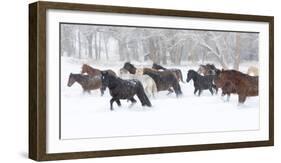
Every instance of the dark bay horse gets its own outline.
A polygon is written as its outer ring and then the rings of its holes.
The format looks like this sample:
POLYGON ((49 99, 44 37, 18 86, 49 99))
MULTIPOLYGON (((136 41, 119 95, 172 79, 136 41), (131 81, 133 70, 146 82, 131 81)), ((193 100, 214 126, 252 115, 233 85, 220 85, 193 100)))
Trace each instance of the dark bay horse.
POLYGON ((176 76, 179 82, 180 81, 184 83, 181 70, 176 68, 172 68, 168 69, 162 66, 155 63, 154 62, 152 68, 158 70, 168 70, 174 73, 176 76))
POLYGON ((230 94, 231 93, 237 93, 238 95, 238 102, 240 103, 244 103, 247 97, 250 96, 258 96, 258 80, 259 80, 258 76, 250 76, 241 72, 234 70, 224 70, 216 72, 218 73, 217 77, 214 81, 217 86, 221 88, 222 88, 223 92, 230 94))
POLYGON ((118 106, 122 106, 121 105, 120 99, 126 99, 131 101, 132 103, 133 104, 137 102, 134 98, 135 94, 138 97, 142 104, 142 106, 146 106, 150 107, 152 106, 150 101, 146 95, 143 87, 140 81, 135 79, 128 80, 124 80, 113 75, 105 71, 106 72, 101 72, 102 77, 102 83, 104 86, 109 88, 110 92, 110 94, 112 97, 110 101, 110 110, 113 110, 113 102, 116 102, 118 106))
MULTIPOLYGON (((147 75, 151 77, 155 82, 157 87, 157 91, 163 91, 168 90, 170 94, 173 90, 170 89, 173 88, 177 97, 181 95, 182 93, 181 88, 179 84, 176 76, 173 72, 169 71, 159 71, 149 68, 143 68, 142 71, 144 75, 147 75)), ((135 74, 137 69, 135 66, 128 62, 126 62, 123 67, 124 69, 128 70, 131 74, 135 74)))
POLYGON ((70 87, 76 82, 80 84, 83 90, 83 92, 87 92, 89 93, 92 91, 90 90, 100 89, 101 93, 102 96, 104 93, 105 88, 101 86, 103 85, 102 84, 101 77, 97 76, 92 77, 92 76, 87 75, 77 74, 70 73, 67 86, 70 87))
POLYGON ((195 95, 197 91, 199 91, 198 96, 200 96, 202 91, 203 90, 208 89, 211 93, 213 96, 213 90, 214 88, 217 93, 218 88, 213 83, 215 76, 213 75, 209 75, 203 76, 198 73, 197 72, 193 70, 189 70, 187 74, 187 77, 186 82, 190 82, 188 81, 193 80, 194 88, 194 93, 195 95))
MULTIPOLYGON (((93 76, 101 76, 101 74, 102 70, 97 69, 90 66, 86 64, 83 64, 82 67, 81 74, 87 73, 88 75, 93 76)), ((114 71, 110 70, 103 70, 111 74, 116 76, 116 73, 114 71)))

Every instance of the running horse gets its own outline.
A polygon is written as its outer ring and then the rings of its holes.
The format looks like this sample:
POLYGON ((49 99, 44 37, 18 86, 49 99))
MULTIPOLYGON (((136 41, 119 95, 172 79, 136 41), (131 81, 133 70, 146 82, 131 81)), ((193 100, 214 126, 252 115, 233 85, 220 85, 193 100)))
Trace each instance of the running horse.
POLYGON ((229 97, 230 93, 234 93, 238 94, 238 101, 239 103, 243 103, 245 102, 247 97, 252 96, 258 96, 259 88, 258 83, 259 77, 257 76, 251 76, 235 70, 220 70, 222 71, 217 71, 217 77, 214 81, 217 87, 222 88, 223 95, 224 94, 228 94, 229 97))

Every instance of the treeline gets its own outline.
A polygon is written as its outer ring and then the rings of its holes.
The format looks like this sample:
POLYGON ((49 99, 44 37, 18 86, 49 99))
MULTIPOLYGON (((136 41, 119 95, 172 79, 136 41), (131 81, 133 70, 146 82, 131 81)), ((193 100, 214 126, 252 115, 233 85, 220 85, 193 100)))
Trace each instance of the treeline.
POLYGON ((71 57, 93 59, 99 61, 102 56, 108 60, 113 55, 118 55, 119 61, 140 61, 151 60, 156 63, 167 65, 168 63, 180 65, 182 61, 200 62, 211 61, 220 63, 222 67, 227 68, 230 66, 238 70, 240 61, 258 61, 258 33, 227 32, 194 30, 147 28, 124 27, 108 26, 87 25, 61 24, 61 29, 60 33, 61 37, 61 55, 69 56, 71 57), (112 52, 112 47, 116 47, 112 52))

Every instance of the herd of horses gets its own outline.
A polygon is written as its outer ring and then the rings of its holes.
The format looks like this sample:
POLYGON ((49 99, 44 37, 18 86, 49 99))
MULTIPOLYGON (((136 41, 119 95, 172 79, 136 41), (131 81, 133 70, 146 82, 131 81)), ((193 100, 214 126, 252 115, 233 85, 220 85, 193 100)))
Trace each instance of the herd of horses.
MULTIPOLYGON (((102 96, 107 87, 108 88, 111 96, 110 105, 110 109, 113 110, 113 103, 116 102, 118 106, 122 106, 120 100, 127 100, 132 102, 131 106, 137 102, 134 96, 137 96, 143 106, 151 107, 152 105, 149 99, 151 97, 155 97, 155 94, 160 91, 168 91, 168 94, 174 93, 178 97, 182 95, 182 92, 180 82, 185 83, 181 70, 176 68, 168 69, 158 64, 153 63, 152 68, 137 68, 131 62, 126 62, 117 74, 112 70, 100 70, 92 67, 86 64, 82 65, 81 73, 77 74, 70 73, 67 86, 71 87, 76 82, 80 84, 84 92, 90 93, 93 90, 100 89, 102 96)), ((225 70, 216 68, 214 64, 206 64, 204 65, 200 65, 198 71, 192 70, 188 70, 186 81, 188 84, 193 79, 194 90, 194 94, 200 96, 203 90, 209 90, 211 94, 218 93, 218 89, 222 90, 221 97, 227 95, 227 100, 228 102, 231 94, 238 94, 238 103, 244 103, 247 97, 252 96, 258 96, 258 69, 254 67, 249 67, 248 71, 249 75, 236 70, 225 70)))

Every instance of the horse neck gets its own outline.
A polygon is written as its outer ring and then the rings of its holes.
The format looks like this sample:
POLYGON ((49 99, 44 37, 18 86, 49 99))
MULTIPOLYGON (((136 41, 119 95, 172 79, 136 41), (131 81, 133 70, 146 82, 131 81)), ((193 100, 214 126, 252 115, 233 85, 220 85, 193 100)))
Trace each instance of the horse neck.
POLYGON ((101 72, 97 69, 93 68, 89 66, 87 66, 87 71, 88 73, 92 73, 94 75, 98 75, 99 72, 101 72))
POLYGON ((109 83, 108 88, 111 89, 116 87, 117 85, 118 87, 118 82, 119 84, 120 80, 123 80, 119 78, 112 75, 111 75, 109 76, 108 77, 109 83))
POLYGON ((131 74, 135 74, 137 70, 135 67, 131 67, 133 68, 129 71, 131 74))
POLYGON ((85 77, 84 77, 81 75, 75 75, 73 76, 75 80, 75 81, 82 85, 85 84, 85 77))
POLYGON ((160 69, 165 70, 166 70, 168 69, 162 66, 160 66, 160 69))
POLYGON ((199 74, 194 71, 192 77, 193 81, 197 81, 199 77, 199 74))

